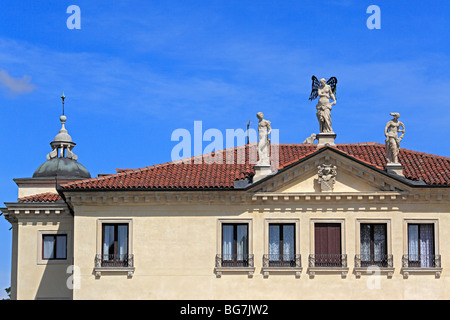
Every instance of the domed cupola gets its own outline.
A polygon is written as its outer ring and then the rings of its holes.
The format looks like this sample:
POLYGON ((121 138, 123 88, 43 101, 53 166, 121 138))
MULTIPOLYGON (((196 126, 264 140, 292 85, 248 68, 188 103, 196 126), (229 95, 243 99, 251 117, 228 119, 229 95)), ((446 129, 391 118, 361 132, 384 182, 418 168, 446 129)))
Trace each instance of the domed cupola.
MULTIPOLYGON (((51 143, 52 151, 47 156, 47 161, 40 165, 33 175, 33 178, 47 178, 70 179, 84 179, 91 178, 89 171, 81 164, 77 161, 78 157, 71 150, 76 146, 64 125, 68 118, 64 114, 64 108, 63 109, 63 114, 60 118, 62 126, 59 132, 51 143)), ((64 101, 65 97, 63 93, 62 97, 63 107, 64 107, 64 101)))

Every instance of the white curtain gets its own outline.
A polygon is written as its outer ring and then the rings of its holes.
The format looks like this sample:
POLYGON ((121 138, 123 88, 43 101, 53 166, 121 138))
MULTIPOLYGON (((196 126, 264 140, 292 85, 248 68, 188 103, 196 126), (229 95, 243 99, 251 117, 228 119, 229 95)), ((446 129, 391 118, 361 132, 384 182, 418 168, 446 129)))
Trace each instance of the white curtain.
POLYGON ((237 256, 237 260, 247 260, 248 254, 248 242, 247 229, 247 225, 238 225, 237 228, 237 253, 236 251, 237 256))
POLYGON ((381 261, 383 260, 386 253, 386 244, 385 229, 385 225, 374 225, 374 253, 373 251, 374 257, 374 261, 381 261))
POLYGON ((54 236, 44 236, 43 239, 44 245, 44 249, 43 258, 46 259, 53 259, 54 257, 54 236))
POLYGON ((108 255, 113 254, 115 253, 110 251, 112 250, 113 252, 114 238, 114 226, 110 225, 106 225, 105 224, 104 229, 103 256, 103 260, 110 260, 113 258, 108 255))
POLYGON ((230 260, 232 259, 233 251, 233 226, 231 225, 223 225, 222 232, 223 241, 222 246, 222 259, 225 260, 230 260))
POLYGON ((434 251, 433 253, 434 243, 434 230, 433 225, 429 224, 420 225, 419 237, 420 241, 420 255, 421 267, 433 267, 433 259, 434 251))
POLYGON ((360 233, 361 239, 360 238, 361 244, 360 246, 361 250, 361 261, 370 261, 370 253, 371 255, 370 248, 370 241, 371 243, 370 234, 370 225, 361 225, 361 229, 360 233))
POLYGON ((280 255, 280 226, 278 225, 269 225, 269 260, 272 261, 276 261, 280 260, 279 253, 280 255))
POLYGON ((126 225, 119 225, 118 228, 118 259, 122 261, 127 259, 128 251, 128 226, 126 225))
POLYGON ((283 260, 287 261, 294 260, 294 254, 295 256, 294 248, 295 246, 294 241, 295 235, 294 226, 292 225, 284 225, 283 228, 283 256, 284 254, 283 260))
POLYGON ((419 261, 419 225, 408 225, 408 249, 409 261, 419 261))

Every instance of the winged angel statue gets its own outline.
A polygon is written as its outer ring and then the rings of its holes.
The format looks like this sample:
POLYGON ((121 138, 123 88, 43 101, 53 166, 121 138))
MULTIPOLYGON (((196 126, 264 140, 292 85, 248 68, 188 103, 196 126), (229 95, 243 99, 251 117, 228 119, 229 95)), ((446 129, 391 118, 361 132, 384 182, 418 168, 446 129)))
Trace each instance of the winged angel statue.
POLYGON ((336 104, 336 91, 337 79, 336 77, 332 77, 327 80, 321 77, 320 82, 313 74, 312 79, 312 90, 309 99, 311 101, 319 97, 318 105, 316 105, 317 113, 317 117, 319 122, 320 128, 320 133, 333 132, 332 126, 331 115, 332 106, 336 104), (334 100, 330 104, 330 99, 334 100))

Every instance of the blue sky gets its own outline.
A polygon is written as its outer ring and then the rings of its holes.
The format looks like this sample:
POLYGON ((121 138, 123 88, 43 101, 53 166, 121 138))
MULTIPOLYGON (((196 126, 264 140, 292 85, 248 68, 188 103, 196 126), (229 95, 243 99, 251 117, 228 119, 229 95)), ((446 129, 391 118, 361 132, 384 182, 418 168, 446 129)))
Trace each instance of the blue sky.
MULTIPOLYGON (((51 150, 49 144, 60 128, 61 92, 66 94, 66 126, 77 145, 74 150, 82 164, 95 176, 100 173, 112 173, 117 168, 137 168, 169 161, 176 142, 171 141, 171 134, 177 127, 193 131, 194 121, 203 121, 203 130, 214 128, 221 130, 243 128, 250 119, 256 128, 256 113, 262 111, 275 129, 279 129, 281 143, 300 143, 311 134, 318 131, 314 102, 308 100, 311 89, 311 76, 338 78, 337 103, 332 112, 336 142, 384 142, 384 127, 392 112, 399 112, 407 131, 400 147, 449 157, 450 99, 447 95, 450 87, 449 0, 426 1, 302 0, 262 1, 258 0, 110 1, 35 1, 0 1, 0 118, 3 124, 0 139, 3 155, 0 159, 0 202, 12 202, 17 200, 17 187, 12 179, 30 177, 51 150), (368 7, 373 4, 381 8, 381 29, 369 30, 366 25, 368 7), (81 29, 68 30, 65 22, 70 16, 66 11, 71 4, 81 8, 81 29)), ((9 286, 11 235, 9 222, 0 217, 0 299, 4 288, 9 286)))

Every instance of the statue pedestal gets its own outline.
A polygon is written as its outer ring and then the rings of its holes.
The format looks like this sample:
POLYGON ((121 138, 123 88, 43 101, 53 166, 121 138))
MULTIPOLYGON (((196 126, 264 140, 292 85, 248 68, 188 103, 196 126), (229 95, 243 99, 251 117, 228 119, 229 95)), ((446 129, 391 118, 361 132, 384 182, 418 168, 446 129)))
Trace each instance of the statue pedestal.
POLYGON ((387 163, 385 167, 386 171, 391 174, 393 173, 402 176, 404 176, 403 171, 403 166, 399 163, 387 163))
POLYGON ((255 174, 253 177, 253 183, 254 183, 271 174, 272 174, 271 165, 261 164, 255 164, 254 166, 255 174))
POLYGON ((332 146, 336 146, 334 141, 337 135, 333 132, 328 132, 326 133, 320 133, 316 135, 316 139, 318 140, 318 144, 317 147, 319 148, 323 146, 329 145, 332 146))

